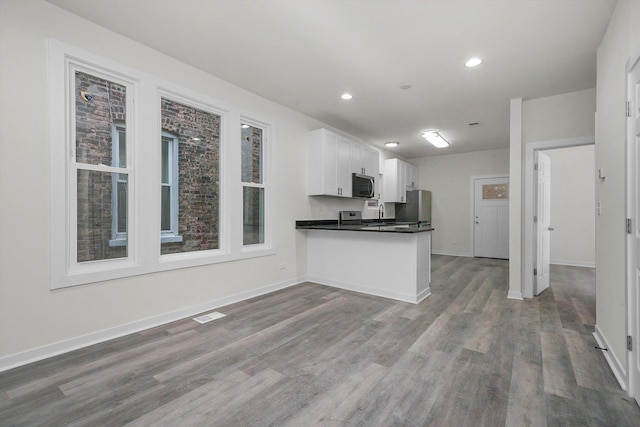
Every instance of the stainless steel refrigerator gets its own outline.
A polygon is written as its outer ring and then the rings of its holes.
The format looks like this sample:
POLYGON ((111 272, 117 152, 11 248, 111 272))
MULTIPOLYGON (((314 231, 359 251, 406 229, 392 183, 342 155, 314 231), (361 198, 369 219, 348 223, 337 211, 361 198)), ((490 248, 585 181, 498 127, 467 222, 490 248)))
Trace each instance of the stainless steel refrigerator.
POLYGON ((414 190, 406 192, 406 203, 396 203, 395 208, 397 222, 401 222, 424 223, 431 224, 431 192, 424 190, 414 190))

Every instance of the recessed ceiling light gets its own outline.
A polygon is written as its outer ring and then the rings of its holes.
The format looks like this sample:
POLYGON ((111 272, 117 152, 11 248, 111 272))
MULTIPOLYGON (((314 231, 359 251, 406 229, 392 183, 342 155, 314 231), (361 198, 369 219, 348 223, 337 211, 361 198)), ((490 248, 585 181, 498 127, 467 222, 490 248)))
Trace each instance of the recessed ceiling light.
POLYGON ((483 61, 479 58, 475 57, 474 58, 470 58, 465 64, 466 67, 475 67, 481 64, 482 62, 483 61))
POLYGON ((391 148, 399 146, 399 142, 395 141, 385 142, 385 146, 391 148))
POLYGON ((450 144, 440 135, 438 131, 432 130, 422 132, 422 137, 433 145, 438 148, 444 148, 449 147, 450 144))
POLYGON ((345 93, 341 95, 341 98, 344 100, 349 100, 353 98, 353 96, 349 93, 345 93))

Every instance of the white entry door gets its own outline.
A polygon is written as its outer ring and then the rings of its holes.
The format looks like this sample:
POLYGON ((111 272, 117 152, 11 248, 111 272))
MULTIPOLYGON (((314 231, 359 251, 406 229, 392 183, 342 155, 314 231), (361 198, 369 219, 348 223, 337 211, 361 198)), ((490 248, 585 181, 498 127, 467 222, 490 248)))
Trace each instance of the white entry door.
POLYGON ((536 247, 537 253, 535 270, 536 274, 534 282, 534 295, 538 295, 549 287, 550 246, 550 233, 552 230, 550 219, 550 178, 551 165, 550 158, 545 154, 538 151, 536 154, 537 173, 536 210, 536 247))
POLYGON ((632 338, 632 349, 628 352, 630 377, 630 393, 640 405, 640 263, 640 124, 640 58, 636 58, 636 63, 631 66, 628 76, 628 98, 629 102, 628 137, 631 177, 633 181, 630 185, 632 189, 630 204, 632 223, 631 234, 630 282, 628 297, 629 318, 628 333, 632 338))
POLYGON ((474 257, 482 257, 508 259, 509 247, 509 181, 507 177, 499 178, 479 178, 474 180, 474 257))

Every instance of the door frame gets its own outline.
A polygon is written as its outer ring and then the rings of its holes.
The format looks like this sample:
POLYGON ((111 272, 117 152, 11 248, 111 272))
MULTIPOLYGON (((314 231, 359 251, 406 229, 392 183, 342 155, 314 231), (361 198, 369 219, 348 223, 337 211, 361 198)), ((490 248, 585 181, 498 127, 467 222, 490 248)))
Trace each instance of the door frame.
MULTIPOLYGON (((626 336, 631 336, 633 340, 633 350, 626 350, 626 379, 623 372, 620 379, 612 361, 607 360, 624 389, 623 379, 626 383, 627 394, 640 402, 640 390, 634 390, 635 372, 633 368, 634 351, 639 351, 640 339, 640 331, 637 331, 635 326, 638 307, 636 307, 634 298, 635 274, 635 241, 634 232, 626 233, 626 287, 625 291, 626 307, 626 336)), ((632 230, 638 230, 638 224, 633 223, 637 220, 635 212, 636 206, 635 196, 636 192, 635 174, 640 171, 636 171, 635 157, 639 153, 635 153, 634 142, 634 136, 632 130, 632 117, 626 117, 625 123, 626 147, 626 217, 632 221, 632 230)), ((631 102, 629 90, 629 75, 634 66, 640 66, 640 50, 627 61, 625 72, 625 83, 626 101, 631 102)))
MULTIPOLYGON (((475 257, 475 189, 475 180, 480 179, 505 178, 509 180, 509 185, 511 185, 510 180, 510 175, 507 173, 501 173, 503 174, 498 174, 478 175, 470 176, 470 213, 469 217, 470 231, 470 243, 471 245, 469 253, 471 254, 471 257, 475 257)), ((511 187, 509 190, 509 199, 511 196, 511 187)))
POLYGON ((526 143, 525 148, 525 166, 524 189, 524 220, 523 224, 524 232, 524 261, 523 274, 524 278, 522 290, 522 296, 525 298, 533 298, 533 292, 534 276, 533 272, 537 254, 535 250, 535 226, 534 222, 535 194, 535 189, 534 185, 535 181, 534 172, 535 152, 540 151, 563 148, 567 148, 595 144, 595 136, 586 136, 582 137, 569 138, 532 142, 526 143))

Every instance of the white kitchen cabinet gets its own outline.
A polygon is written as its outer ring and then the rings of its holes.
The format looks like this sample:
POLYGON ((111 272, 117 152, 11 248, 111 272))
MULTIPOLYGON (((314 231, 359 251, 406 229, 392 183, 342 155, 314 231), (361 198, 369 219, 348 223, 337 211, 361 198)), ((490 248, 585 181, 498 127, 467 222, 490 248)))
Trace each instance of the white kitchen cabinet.
POLYGON ((412 189, 416 189, 418 185, 418 168, 410 164, 406 164, 406 186, 411 188, 412 189))
POLYGON ((351 197, 351 157, 352 149, 351 142, 325 129, 319 129, 308 133, 308 195, 327 195, 341 197, 351 197))
POLYGON ((379 172, 379 155, 378 151, 371 149, 359 144, 352 142, 352 157, 351 172, 371 176, 377 179, 379 172))
POLYGON ((384 178, 383 193, 383 198, 384 202, 406 203, 407 171, 408 164, 398 159, 387 159, 385 162, 384 178))

